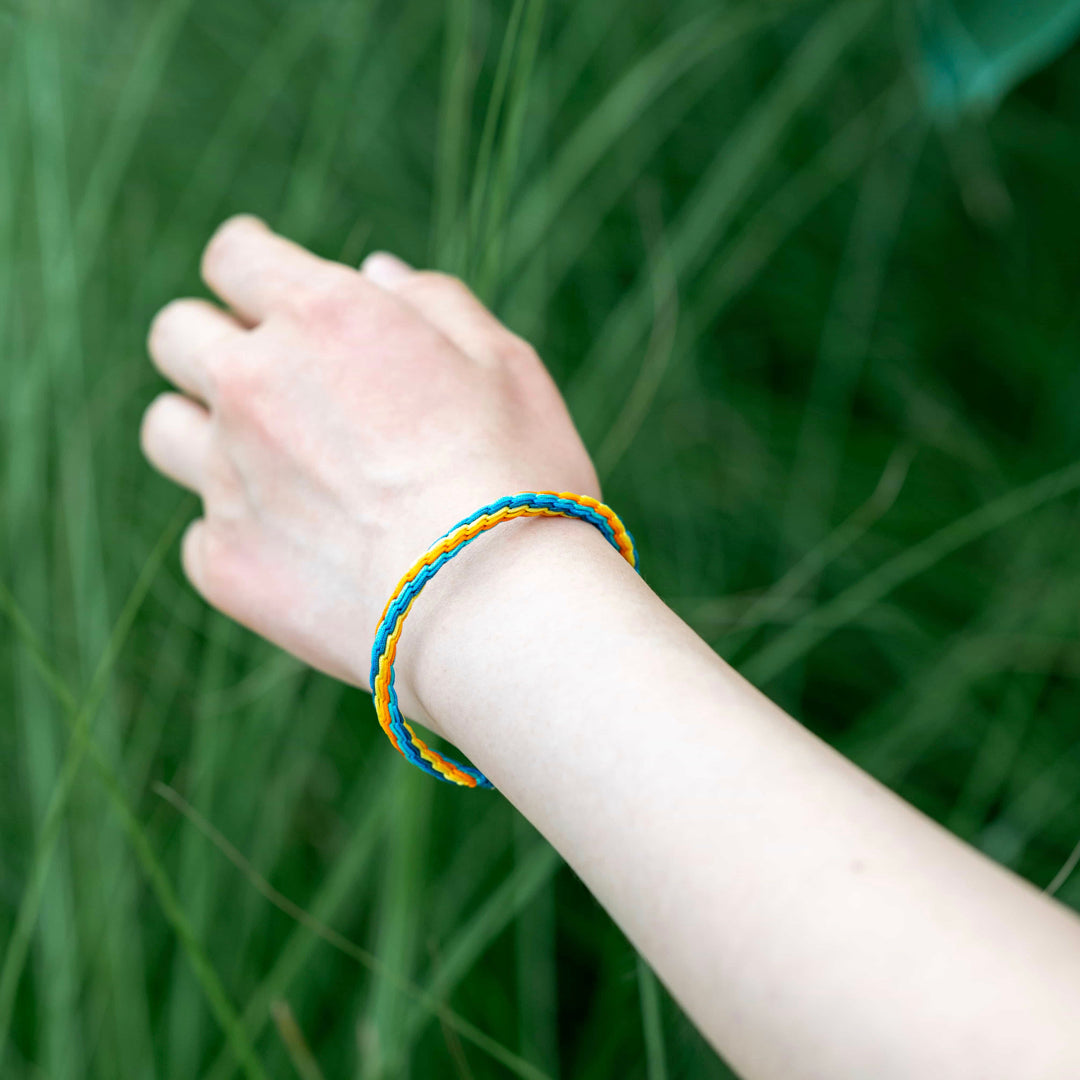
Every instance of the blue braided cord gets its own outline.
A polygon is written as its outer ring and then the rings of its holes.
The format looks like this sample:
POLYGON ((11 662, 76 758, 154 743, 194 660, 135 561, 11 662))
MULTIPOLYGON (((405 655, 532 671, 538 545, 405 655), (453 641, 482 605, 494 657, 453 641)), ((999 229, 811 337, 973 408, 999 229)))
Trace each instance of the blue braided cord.
MULTIPOLYGON (((505 508, 527 505, 542 505, 546 508, 557 508, 564 514, 585 520, 599 529, 618 551, 618 544, 607 520, 591 509, 569 500, 546 497, 542 501, 534 497, 514 496, 501 499, 480 509, 448 530, 429 546, 428 550, 459 529, 472 524, 481 517, 495 513, 505 508)), ((426 584, 448 561, 483 534, 480 533, 441 555, 417 574, 389 607, 377 632, 373 648, 371 680, 377 675, 379 659, 385 650, 386 641, 397 622, 400 613, 411 603, 426 584)), ((638 555, 632 537, 627 530, 627 535, 634 547, 635 563, 638 555)))
MULTIPOLYGON (((599 529, 613 546, 619 547, 613 531, 607 519, 597 512, 572 500, 563 499, 553 495, 545 495, 529 493, 503 497, 479 509, 450 528, 429 546, 429 550, 448 536, 463 527, 472 524, 481 517, 493 514, 503 509, 514 508, 525 505, 558 510, 566 516, 577 517, 587 521, 599 529)), ((627 535, 633 544, 633 538, 627 531, 627 535)))
MULTIPOLYGON (((418 573, 402 592, 388 610, 380 626, 374 646, 370 682, 373 688, 378 673, 380 659, 385 651, 388 638, 397 624, 400 613, 407 607, 439 569, 482 534, 478 534, 442 555, 418 573)), ((400 709, 395 688, 396 671, 392 669, 389 675, 387 693, 390 716, 390 726, 394 733, 400 750, 407 759, 425 772, 444 782, 454 784, 453 780, 436 771, 421 755, 405 726, 405 721, 400 709)), ((479 787, 492 788, 491 782, 477 769, 454 759, 453 764, 476 780, 479 787)))
MULTIPOLYGON (((461 528, 472 524, 482 517, 525 505, 555 511, 563 516, 584 520, 596 527, 616 550, 621 550, 613 530, 604 516, 580 503, 553 495, 527 493, 520 495, 503 497, 482 507, 450 528, 429 546, 429 550, 461 528)), ((415 576, 389 606, 379 627, 373 644, 370 683, 374 687, 381 658, 385 652, 388 639, 403 613, 431 579, 443 566, 484 533, 478 533, 456 547, 441 554, 415 576)), ((392 668, 388 677, 387 694, 390 725, 403 755, 416 766, 437 779, 452 784, 456 782, 441 774, 422 757, 405 726, 394 685, 396 673, 392 668)), ((475 779, 478 787, 493 788, 491 782, 476 768, 454 760, 454 766, 475 779)), ((638 561, 636 544, 631 534, 626 531, 633 552, 635 567, 638 561)))
MULTIPOLYGON (((399 595, 388 609, 377 633, 373 648, 373 658, 370 678, 373 682, 378 673, 379 660, 385 651, 386 641, 396 625, 400 614, 415 598, 426 584, 446 563, 483 534, 480 533, 441 555, 430 564, 424 567, 399 595)), ((556 508, 569 516, 582 518, 600 529, 617 550, 618 544, 606 519, 589 508, 568 500, 551 497, 538 498, 517 496, 503 498, 478 510, 440 536, 429 548, 434 546, 462 527, 473 524, 477 519, 505 508, 523 505, 542 505, 546 508, 556 508)))

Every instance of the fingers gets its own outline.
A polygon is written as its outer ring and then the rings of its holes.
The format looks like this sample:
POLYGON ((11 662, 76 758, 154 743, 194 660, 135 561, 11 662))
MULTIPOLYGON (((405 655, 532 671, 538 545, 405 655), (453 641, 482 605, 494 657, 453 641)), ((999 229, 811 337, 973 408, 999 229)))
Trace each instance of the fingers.
POLYGON ((239 340, 245 329, 235 318, 209 302, 197 299, 181 299, 167 304, 153 320, 148 339, 148 350, 156 366, 166 378, 188 393, 206 402, 210 401, 211 385, 209 358, 212 352, 225 346, 232 340, 239 340))
POLYGON ((382 288, 400 298, 474 360, 485 365, 495 365, 509 353, 525 347, 524 343, 498 321, 462 281, 449 275, 430 271, 417 271, 395 256, 384 252, 376 252, 367 257, 361 267, 362 273, 382 288))
POLYGON ((206 522, 204 518, 198 518, 191 522, 186 528, 181 541, 181 565, 187 578, 200 594, 206 597, 205 552, 206 522))
POLYGON ((211 426, 209 414, 202 406, 180 394, 168 393, 159 396, 145 412, 141 428, 140 439, 144 454, 154 467, 174 481, 193 491, 202 492, 211 444, 211 426))
MULTIPOLYGON (((267 595, 266 583, 270 580, 267 570, 247 548, 222 532, 212 519, 198 518, 189 524, 182 538, 180 551, 182 568, 191 585, 208 603, 233 619, 257 633, 268 636, 267 595)), ((288 640, 281 642, 289 649, 288 640)))
POLYGON ((305 295, 357 274, 343 265, 320 258, 297 244, 272 232, 261 220, 249 215, 239 215, 225 221, 213 235, 203 254, 201 269, 205 283, 245 321, 253 325, 263 320, 275 309, 292 307, 298 295, 305 295))

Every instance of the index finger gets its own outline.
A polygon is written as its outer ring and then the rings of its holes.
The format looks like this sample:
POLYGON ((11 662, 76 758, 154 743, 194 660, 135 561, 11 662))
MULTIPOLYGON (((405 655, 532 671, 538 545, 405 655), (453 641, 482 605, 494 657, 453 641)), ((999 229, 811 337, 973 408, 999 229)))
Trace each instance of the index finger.
POLYGON ((226 220, 214 233, 203 252, 201 271, 205 283, 246 322, 253 325, 265 319, 273 310, 289 306, 290 301, 299 291, 317 289, 356 272, 340 264, 320 258, 301 246, 273 232, 259 219, 251 215, 238 215, 226 220))

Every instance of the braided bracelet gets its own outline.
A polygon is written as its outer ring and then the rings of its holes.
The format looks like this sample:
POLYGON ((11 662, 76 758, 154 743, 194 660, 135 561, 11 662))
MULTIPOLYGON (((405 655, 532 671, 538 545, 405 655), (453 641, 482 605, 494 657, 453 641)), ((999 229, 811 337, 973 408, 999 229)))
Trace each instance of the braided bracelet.
POLYGON ((503 498, 481 508, 440 537, 401 579, 384 610, 378 626, 373 647, 370 679, 376 711, 380 725, 394 746, 412 763, 431 775, 447 782, 467 787, 491 788, 492 784, 479 770, 445 757, 421 741, 401 714, 394 685, 394 661, 405 618, 420 591, 442 567, 482 533, 507 520, 525 516, 571 517, 586 521, 598 528, 612 546, 637 570, 638 563, 637 551, 632 537, 616 514, 607 506, 591 498, 567 492, 527 492, 503 498))

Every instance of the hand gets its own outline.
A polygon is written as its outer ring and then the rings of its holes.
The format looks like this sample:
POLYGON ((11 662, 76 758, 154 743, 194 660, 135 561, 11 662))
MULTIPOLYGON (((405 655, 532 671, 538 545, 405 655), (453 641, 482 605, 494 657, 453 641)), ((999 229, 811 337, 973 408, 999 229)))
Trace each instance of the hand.
MULTIPOLYGON (((212 605, 321 670, 366 688, 371 645, 382 608, 402 574, 440 534, 487 501, 523 490, 568 490, 599 497, 597 476, 556 387, 532 348, 501 325, 458 279, 414 270, 390 254, 370 255, 360 271, 317 257, 246 215, 225 221, 203 252, 202 277, 231 310, 197 299, 173 300, 154 318, 147 347, 158 369, 184 392, 160 395, 146 412, 140 437, 145 455, 160 471, 202 496, 205 516, 188 527, 182 547, 183 568, 194 586, 212 605)), ((406 712, 417 704, 399 670, 399 690, 406 712)))

